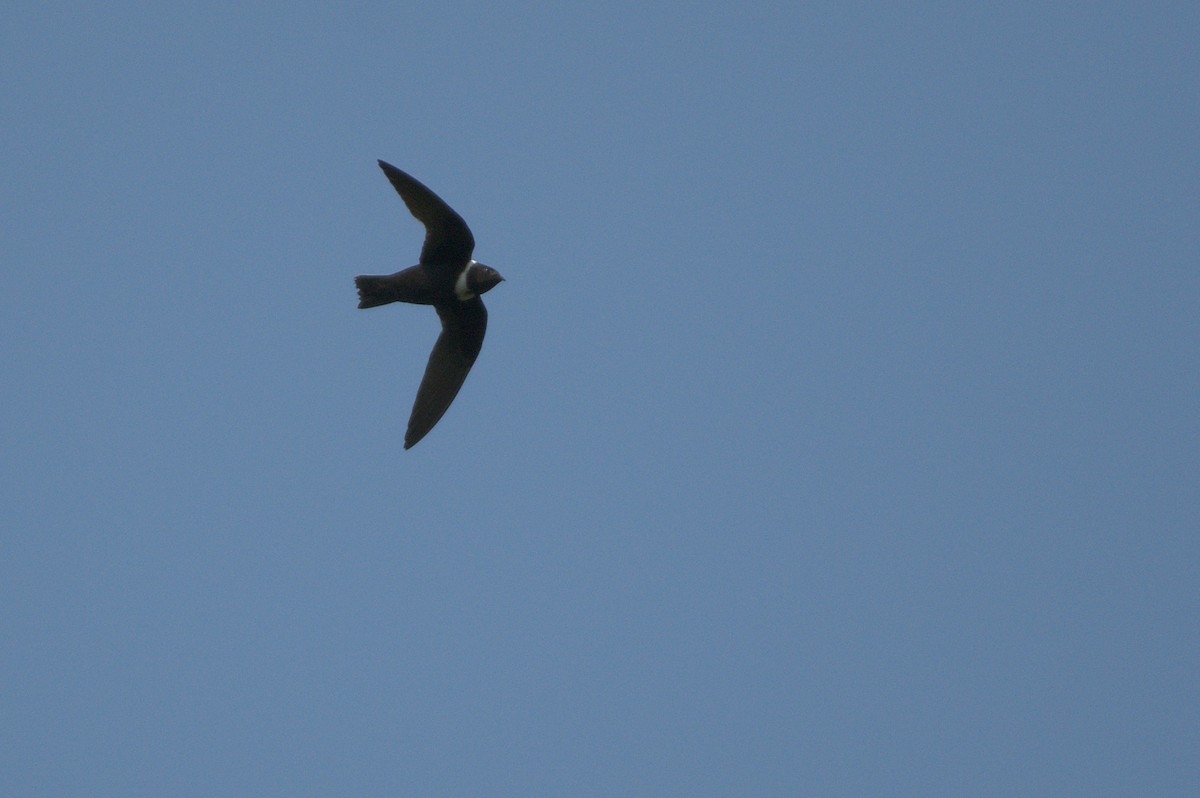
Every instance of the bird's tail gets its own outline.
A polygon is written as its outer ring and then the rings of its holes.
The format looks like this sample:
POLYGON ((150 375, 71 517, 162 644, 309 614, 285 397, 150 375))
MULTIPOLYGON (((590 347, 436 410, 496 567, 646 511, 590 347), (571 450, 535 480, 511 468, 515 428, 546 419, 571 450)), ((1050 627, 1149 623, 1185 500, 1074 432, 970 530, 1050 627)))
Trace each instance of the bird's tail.
POLYGON ((355 281, 360 300, 358 308, 363 309, 382 305, 398 301, 394 287, 388 277, 363 275, 355 277, 355 281))

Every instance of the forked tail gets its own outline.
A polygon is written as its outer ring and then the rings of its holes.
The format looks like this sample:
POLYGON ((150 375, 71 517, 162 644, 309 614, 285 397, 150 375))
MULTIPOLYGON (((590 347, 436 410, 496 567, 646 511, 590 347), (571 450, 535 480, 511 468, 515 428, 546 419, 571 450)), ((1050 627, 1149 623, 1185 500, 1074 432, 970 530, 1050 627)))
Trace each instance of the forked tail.
POLYGON ((357 307, 361 309, 374 307, 398 301, 392 281, 388 277, 363 275, 355 277, 355 282, 358 292, 360 301, 357 307))

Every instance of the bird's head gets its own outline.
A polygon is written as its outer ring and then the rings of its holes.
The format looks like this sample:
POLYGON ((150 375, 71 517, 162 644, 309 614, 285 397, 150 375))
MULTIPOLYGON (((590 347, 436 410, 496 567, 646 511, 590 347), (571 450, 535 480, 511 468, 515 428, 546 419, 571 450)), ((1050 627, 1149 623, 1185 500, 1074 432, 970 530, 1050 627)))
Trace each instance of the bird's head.
POLYGON ((467 276, 469 289, 476 294, 484 294, 504 280, 504 279, 495 269, 474 261, 467 276))

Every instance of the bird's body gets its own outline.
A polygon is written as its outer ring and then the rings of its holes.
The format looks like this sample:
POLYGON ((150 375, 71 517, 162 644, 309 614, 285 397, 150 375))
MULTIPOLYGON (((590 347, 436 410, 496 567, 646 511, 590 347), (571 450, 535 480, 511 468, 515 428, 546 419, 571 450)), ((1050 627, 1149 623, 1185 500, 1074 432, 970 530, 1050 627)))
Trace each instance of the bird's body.
POLYGON ((368 308, 396 302, 433 305, 442 323, 442 332, 432 351, 413 407, 405 437, 405 449, 411 448, 433 428, 451 404, 479 353, 487 327, 487 313, 480 296, 504 280, 495 270, 471 259, 475 240, 463 219, 433 192, 410 176, 380 160, 380 166, 411 212, 426 228, 426 236, 418 265, 387 276, 360 275, 355 280, 360 299, 359 308, 368 308))

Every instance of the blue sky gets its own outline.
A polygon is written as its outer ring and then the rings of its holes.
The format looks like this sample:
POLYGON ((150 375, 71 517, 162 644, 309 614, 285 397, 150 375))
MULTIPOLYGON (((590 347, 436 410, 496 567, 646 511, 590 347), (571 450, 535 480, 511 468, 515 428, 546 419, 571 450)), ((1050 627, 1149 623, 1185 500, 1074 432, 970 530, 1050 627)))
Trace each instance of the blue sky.
POLYGON ((1200 66, 1196 4, 439 4, 8 4, 0 28, 1 163, 0 456, 0 793, 7 795, 1193 795, 1200 791, 1200 376, 1200 66), (491 322, 482 354, 450 412, 417 448, 402 451, 404 424, 439 324, 428 307, 357 310, 352 277, 415 264, 423 234, 374 163, 380 157, 412 173, 448 200, 473 227, 477 257, 508 277, 487 299, 491 322))

